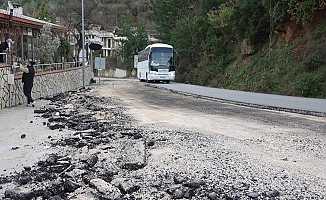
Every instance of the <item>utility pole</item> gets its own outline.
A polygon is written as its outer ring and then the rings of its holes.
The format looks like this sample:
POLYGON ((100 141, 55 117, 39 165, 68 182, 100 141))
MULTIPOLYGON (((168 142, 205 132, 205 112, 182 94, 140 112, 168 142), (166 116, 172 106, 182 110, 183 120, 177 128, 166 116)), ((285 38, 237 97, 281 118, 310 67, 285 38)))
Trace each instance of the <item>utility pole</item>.
POLYGON ((85 27, 84 10, 84 0, 82 0, 82 74, 83 87, 85 87, 85 66, 86 68, 85 63, 85 27))

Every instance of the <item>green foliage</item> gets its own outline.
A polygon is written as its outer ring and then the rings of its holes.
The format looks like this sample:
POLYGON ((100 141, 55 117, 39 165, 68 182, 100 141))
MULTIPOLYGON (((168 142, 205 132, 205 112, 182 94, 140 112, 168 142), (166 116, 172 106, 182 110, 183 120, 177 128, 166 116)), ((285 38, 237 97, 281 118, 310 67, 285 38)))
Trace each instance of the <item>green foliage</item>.
POLYGON ((299 0, 289 0, 288 4, 289 8, 288 13, 294 18, 295 18, 298 23, 309 23, 311 20, 314 12, 318 9, 322 8, 326 8, 325 0, 303 0, 305 1, 299 0))
POLYGON ((249 63, 245 64, 239 62, 227 68, 226 73, 227 78, 224 84, 225 87, 232 89, 238 89, 243 90, 291 95, 309 97, 326 97, 326 88, 323 87, 326 85, 326 76, 325 69, 321 67, 312 71, 303 64, 295 60, 292 54, 293 50, 293 46, 282 46, 274 49, 270 53, 270 55, 260 54, 255 55, 249 63))
POLYGON ((39 19, 51 22, 54 22, 54 18, 55 18, 54 16, 50 15, 49 10, 49 4, 48 0, 42 0, 44 1, 40 1, 36 2, 36 9, 34 11, 34 17, 38 18, 39 19))
POLYGON ((271 19, 270 19, 273 26, 274 26, 285 21, 289 18, 289 1, 287 0, 263 0, 262 2, 265 9, 268 13, 267 13, 271 19))
POLYGON ((133 56, 137 54, 137 53, 145 48, 149 43, 147 34, 143 25, 133 26, 130 20, 129 19, 125 19, 122 26, 120 35, 127 38, 126 39, 122 41, 122 47, 120 51, 120 53, 123 59, 124 64, 125 64, 129 67, 133 65, 133 56))
POLYGON ((313 35, 314 39, 318 39, 316 40, 323 38, 325 38, 326 36, 326 21, 323 22, 314 30, 313 35))
POLYGON ((206 27, 204 27, 204 25, 205 21, 204 21, 199 17, 185 17, 178 21, 177 22, 176 26, 171 34, 171 41, 173 45, 177 48, 180 55, 184 56, 188 56, 193 58, 197 57, 199 52, 198 49, 201 44, 202 41, 198 40, 199 37, 203 36, 202 31, 206 31, 201 29, 206 27))
POLYGON ((285 82, 292 79, 287 79, 290 77, 292 78, 296 76, 294 73, 295 71, 291 69, 293 67, 294 59, 290 55, 290 47, 284 47, 273 50, 269 56, 264 54, 258 54, 254 56, 250 62, 245 65, 241 62, 239 62, 232 66, 227 69, 226 72, 227 79, 225 83, 226 87, 234 89, 238 89, 250 91, 266 92, 271 93, 283 90, 288 92, 289 88, 283 89, 289 85, 285 82))
POLYGON ((66 59, 70 58, 68 57, 71 56, 71 46, 69 42, 65 39, 61 38, 60 42, 60 46, 58 48, 58 55, 59 53, 60 57, 64 57, 66 59))
POLYGON ((311 71, 315 71, 322 67, 324 65, 326 65, 326 20, 325 22, 319 25, 317 29, 312 32, 312 41, 309 42, 306 46, 306 51, 304 56, 303 57, 302 61, 305 65, 308 70, 311 71))
POLYGON ((41 34, 39 38, 38 39, 38 45, 35 50, 36 50, 36 54, 41 63, 53 63, 55 59, 58 48, 60 45, 60 40, 52 34, 50 26, 46 25, 45 24, 41 30, 41 34))
POLYGON ((318 28, 312 35, 314 43, 306 43, 305 51, 294 55, 296 48, 291 45, 280 45, 276 41, 276 32, 282 24, 292 20, 302 24, 310 22, 315 11, 321 8, 325 8, 325 0, 235 0, 203 0, 199 1, 183 0, 178 1, 170 0, 153 0, 154 18, 163 41, 173 44, 178 54, 177 80, 183 82, 242 90, 314 97, 326 96, 326 76, 324 68, 326 64, 325 45, 326 26, 318 28))
POLYGON ((223 4, 219 7, 221 8, 217 11, 212 10, 208 12, 208 19, 211 25, 216 27, 217 28, 224 28, 230 26, 232 22, 232 19, 234 15, 235 9, 233 5, 225 4, 223 4))
MULTIPOLYGON (((56 21, 55 20, 55 16, 51 13, 50 14, 49 0, 15 0, 14 3, 18 3, 24 6, 25 14, 27 11, 27 14, 38 19, 47 21, 52 22, 56 21)), ((3 6, 5 8, 7 7, 6 3, 4 3, 3 6)))
POLYGON ((257 45, 266 41, 269 35, 269 28, 270 24, 268 13, 268 11, 261 0, 256 0, 246 1, 238 1, 237 7, 235 11, 234 18, 235 23, 234 24, 234 32, 237 34, 239 41, 243 39, 249 39, 253 44, 257 45))
POLYGON ((266 8, 270 11, 276 23, 281 22, 290 18, 300 24, 306 24, 311 22, 314 12, 317 10, 326 8, 326 1, 324 0, 263 0, 264 4, 266 8))
POLYGON ((321 75, 314 73, 302 73, 304 74, 300 74, 295 82, 296 91, 298 91, 298 95, 306 97, 321 97, 322 94, 320 93, 322 89, 323 78, 321 75))
MULTIPOLYGON (((317 46, 317 48, 313 49, 313 51, 308 53, 303 59, 303 64, 306 66, 307 70, 312 71, 318 70, 321 67, 326 64, 326 47, 324 46, 317 46)), ((325 44, 326 43, 322 44, 325 45, 325 44)))
POLYGON ((153 10, 155 14, 153 15, 155 23, 157 24, 157 28, 160 33, 163 40, 168 41, 171 39, 171 35, 172 31, 176 26, 178 22, 177 18, 178 19, 182 20, 182 18, 187 17, 189 16, 191 8, 190 7, 192 1, 190 0, 177 0, 179 1, 171 0, 153 0, 153 10))

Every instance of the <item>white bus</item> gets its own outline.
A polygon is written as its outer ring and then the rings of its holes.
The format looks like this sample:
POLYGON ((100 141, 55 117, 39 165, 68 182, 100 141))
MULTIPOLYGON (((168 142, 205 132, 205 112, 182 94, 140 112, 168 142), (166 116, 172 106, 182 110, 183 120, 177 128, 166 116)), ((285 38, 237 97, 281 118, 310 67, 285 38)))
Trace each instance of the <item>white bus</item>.
POLYGON ((174 50, 172 46, 166 44, 156 43, 158 44, 153 44, 146 47, 143 51, 139 52, 138 56, 137 71, 137 76, 140 81, 152 82, 153 81, 162 81, 168 83, 175 80, 175 61, 174 50))

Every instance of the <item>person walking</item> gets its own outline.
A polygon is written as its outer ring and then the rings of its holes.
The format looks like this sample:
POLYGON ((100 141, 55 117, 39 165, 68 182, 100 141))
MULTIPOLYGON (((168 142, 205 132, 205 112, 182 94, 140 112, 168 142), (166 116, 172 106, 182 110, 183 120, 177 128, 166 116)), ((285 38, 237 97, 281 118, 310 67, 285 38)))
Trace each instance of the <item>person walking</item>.
POLYGON ((30 62, 27 66, 21 65, 20 66, 21 71, 23 71, 22 79, 23 85, 23 90, 25 97, 26 95, 27 101, 27 106, 31 106, 34 107, 33 101, 34 103, 34 101, 32 97, 32 91, 35 74, 35 70, 34 68, 35 62, 30 62))

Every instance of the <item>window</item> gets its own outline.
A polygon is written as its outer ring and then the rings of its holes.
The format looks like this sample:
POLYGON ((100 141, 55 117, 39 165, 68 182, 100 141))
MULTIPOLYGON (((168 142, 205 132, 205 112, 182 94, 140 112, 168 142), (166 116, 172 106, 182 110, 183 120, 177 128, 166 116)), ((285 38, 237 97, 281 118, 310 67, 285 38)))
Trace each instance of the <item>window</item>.
POLYGON ((140 52, 139 53, 138 58, 138 62, 142 62, 149 59, 148 58, 150 52, 150 48, 148 48, 140 52))
POLYGON ((151 58, 152 62, 159 66, 169 66, 173 65, 173 49, 171 48, 153 48, 152 51, 151 58))

